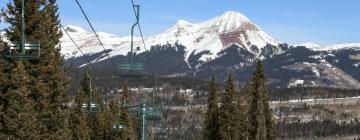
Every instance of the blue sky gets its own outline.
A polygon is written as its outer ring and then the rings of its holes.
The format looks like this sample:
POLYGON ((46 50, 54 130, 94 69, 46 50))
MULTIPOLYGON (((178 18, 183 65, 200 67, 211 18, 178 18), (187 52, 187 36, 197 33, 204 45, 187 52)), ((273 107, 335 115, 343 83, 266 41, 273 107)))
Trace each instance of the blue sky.
MULTIPOLYGON (((267 33, 280 41, 295 44, 307 42, 326 44, 360 42, 360 0, 261 0, 133 0, 142 6, 141 11, 141 24, 145 35, 153 35, 162 32, 175 23, 179 19, 186 20, 193 23, 200 22, 218 16, 227 11, 237 11, 242 13, 260 27, 267 33)), ((134 20, 134 18, 130 0, 79 0, 82 4, 92 22, 97 30, 116 34, 121 36, 129 34, 131 25, 134 20)), ((71 24, 81 26, 88 30, 89 28, 81 14, 74 0, 58 0, 60 11, 60 15, 63 24, 71 24)), ((0 4, 1 8, 9 0, 1 0, 0 4)))

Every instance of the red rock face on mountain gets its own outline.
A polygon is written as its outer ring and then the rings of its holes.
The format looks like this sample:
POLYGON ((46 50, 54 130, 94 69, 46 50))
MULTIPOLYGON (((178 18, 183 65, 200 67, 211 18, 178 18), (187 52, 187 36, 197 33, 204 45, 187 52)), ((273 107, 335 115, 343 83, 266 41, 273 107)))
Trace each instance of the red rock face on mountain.
POLYGON ((239 31, 234 32, 224 33, 219 35, 221 40, 224 47, 225 49, 226 47, 224 46, 230 46, 232 44, 242 44, 246 43, 244 42, 240 39, 241 37, 241 32, 239 31))

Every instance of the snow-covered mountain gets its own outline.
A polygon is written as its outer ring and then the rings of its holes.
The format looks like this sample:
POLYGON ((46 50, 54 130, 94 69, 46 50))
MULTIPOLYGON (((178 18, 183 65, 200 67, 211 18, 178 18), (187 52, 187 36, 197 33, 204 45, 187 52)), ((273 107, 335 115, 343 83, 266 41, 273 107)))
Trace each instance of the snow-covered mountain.
MULTIPOLYGON (((261 51, 253 51, 256 50, 260 50, 268 44, 276 46, 280 43, 268 35, 241 13, 230 11, 231 12, 226 12, 222 15, 201 23, 194 24, 183 20, 178 21, 163 33, 153 36, 146 37, 145 42, 148 47, 160 44, 171 44, 178 43, 186 46, 186 59, 190 56, 192 52, 197 52, 210 51, 209 55, 204 55, 200 60, 212 59, 216 58, 218 53, 227 47, 234 43, 245 48, 258 56, 261 54, 261 51), (251 48, 253 46, 257 46, 257 49, 251 48)), ((99 52, 103 50, 93 34, 86 31, 80 27, 70 25, 65 28, 81 47, 85 54, 99 52)), ((111 49, 110 56, 125 55, 130 49, 130 37, 120 37, 102 32, 99 32, 100 39, 105 45, 106 49, 111 49)), ((61 40, 62 52, 65 56, 65 58, 76 57, 80 56, 70 39, 66 35, 61 40)), ((135 46, 141 47, 138 53, 144 52, 145 49, 140 38, 135 38, 135 46)))
MULTIPOLYGON (((176 23, 165 31, 157 35, 145 37, 145 43, 147 46, 147 52, 143 46, 141 38, 135 37, 136 55, 134 59, 145 64, 145 72, 149 74, 152 72, 164 76, 195 76, 203 79, 207 79, 214 75, 221 80, 225 79, 227 71, 230 68, 234 71, 236 79, 242 82, 250 78, 251 74, 254 70, 254 63, 256 59, 264 60, 266 72, 269 80, 268 84, 274 87, 313 86, 322 86, 346 88, 360 88, 360 43, 330 45, 326 46, 319 45, 312 43, 306 43, 293 46, 276 40, 268 35, 241 13, 230 11, 209 20, 199 23, 192 23, 182 20, 177 21, 176 23)), ((107 55, 108 53, 115 63, 123 63, 128 61, 127 55, 130 49, 130 36, 119 37, 115 35, 102 32, 98 32, 100 39, 103 43, 106 50, 101 47, 98 40, 93 33, 87 31, 80 27, 70 25, 65 28, 70 34, 86 56, 83 56, 66 35, 61 39, 61 44, 62 52, 65 56, 66 64, 77 67, 86 66, 88 57, 97 69, 106 70, 114 69, 108 59, 107 55)))

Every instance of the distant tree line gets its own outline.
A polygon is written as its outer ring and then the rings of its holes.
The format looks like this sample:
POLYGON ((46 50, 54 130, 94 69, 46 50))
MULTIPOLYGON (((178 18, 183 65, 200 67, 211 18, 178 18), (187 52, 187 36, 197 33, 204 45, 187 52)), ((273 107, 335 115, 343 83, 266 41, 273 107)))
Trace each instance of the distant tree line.
POLYGON ((278 132, 278 137, 283 139, 296 138, 310 138, 319 137, 340 136, 345 136, 358 135, 360 131, 360 123, 358 119, 354 119, 346 123, 345 121, 341 122, 334 120, 313 120, 306 122, 299 122, 301 121, 290 123, 281 123, 281 122, 277 124, 278 132))
POLYGON ((360 89, 344 89, 336 88, 316 87, 297 87, 295 88, 285 88, 273 89, 269 90, 269 95, 273 101, 277 101, 281 100, 282 101, 302 99, 311 99, 332 98, 338 98, 355 97, 360 96, 360 89))

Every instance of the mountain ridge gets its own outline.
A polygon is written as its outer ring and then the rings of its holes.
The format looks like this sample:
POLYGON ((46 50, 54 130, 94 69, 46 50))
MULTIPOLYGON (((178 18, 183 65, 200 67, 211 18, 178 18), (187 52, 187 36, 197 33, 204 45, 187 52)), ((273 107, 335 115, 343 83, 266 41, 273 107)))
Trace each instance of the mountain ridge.
MULTIPOLYGON (((283 43, 275 39, 268 35, 249 19, 240 13, 231 11, 221 15, 199 23, 192 23, 182 20, 177 21, 174 25, 160 34, 151 36, 145 37, 145 42, 147 49, 144 48, 142 40, 138 37, 134 37, 135 56, 133 60, 144 63, 145 73, 171 77, 194 77, 208 80, 211 76, 215 76, 221 81, 225 80, 228 70, 233 69, 235 78, 240 82, 243 82, 249 79, 254 69, 254 62, 259 59, 265 63, 265 70, 269 80, 268 84, 272 87, 317 86, 321 86, 343 88, 360 88, 360 74, 360 48, 357 43, 349 44, 341 44, 326 47, 319 45, 307 43, 294 46, 283 43)), ((94 34, 76 26, 66 26, 66 29, 79 45, 85 56, 82 56, 66 35, 61 40, 62 53, 65 57, 67 66, 72 66, 81 68, 87 65, 87 59, 89 59, 96 69, 106 70, 113 69, 108 59, 107 54, 109 54, 113 61, 119 64, 128 62, 128 53, 130 49, 130 36, 125 36, 121 37, 111 34, 103 32, 99 32, 100 40, 104 43, 105 51, 100 45, 94 34)))

